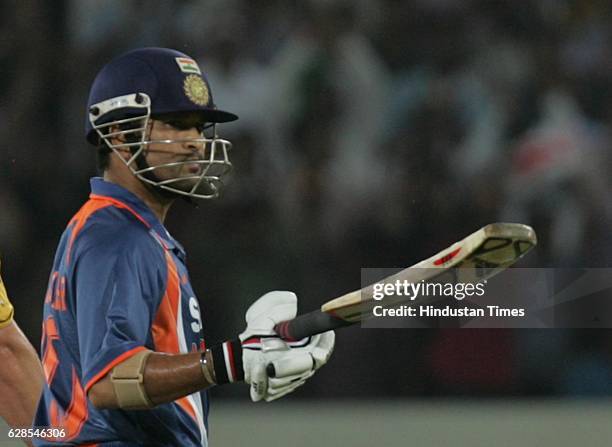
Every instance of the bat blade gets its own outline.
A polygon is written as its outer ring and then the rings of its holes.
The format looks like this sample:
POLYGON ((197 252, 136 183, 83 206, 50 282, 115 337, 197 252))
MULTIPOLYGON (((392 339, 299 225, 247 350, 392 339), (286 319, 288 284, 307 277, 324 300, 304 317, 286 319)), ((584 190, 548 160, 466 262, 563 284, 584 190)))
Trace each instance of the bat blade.
MULTIPOLYGON (((538 243, 534 230, 530 227, 522 224, 506 223, 496 223, 488 225, 433 256, 382 280, 379 282, 391 283, 397 280, 415 283, 422 282, 436 282, 475 283, 483 281, 494 276, 516 262, 538 243)), ((326 303, 321 307, 321 311, 350 322, 357 322, 372 316, 371 311, 374 305, 380 305, 384 302, 373 300, 373 284, 360 290, 354 291, 326 303)), ((392 307, 408 300, 405 296, 385 300, 384 307, 392 307)))
MULTIPOLYGON (((415 283, 422 281, 427 282, 448 282, 475 283, 483 281, 497 274, 510 266, 537 245, 537 238, 534 230, 526 225, 514 223, 493 223, 484 227, 433 256, 378 282, 390 283, 397 280, 415 283)), ((409 297, 398 297, 377 301, 373 299, 373 284, 362 289, 351 292, 327 302, 318 310, 299 316, 292 320, 280 323, 274 329, 284 339, 295 340, 356 323, 372 316, 372 308, 376 305, 395 306, 407 301, 409 297)))

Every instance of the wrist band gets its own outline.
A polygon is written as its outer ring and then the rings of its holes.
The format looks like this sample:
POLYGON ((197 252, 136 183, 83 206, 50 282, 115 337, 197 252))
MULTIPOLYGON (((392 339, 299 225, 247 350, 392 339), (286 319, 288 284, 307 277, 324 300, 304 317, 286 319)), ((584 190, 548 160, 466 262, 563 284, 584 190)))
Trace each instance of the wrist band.
POLYGON ((212 357, 208 357, 211 355, 210 350, 206 350, 201 352, 200 362, 203 375, 205 379, 208 383, 212 385, 216 384, 216 380, 213 377, 214 373, 212 357))
POLYGON ((220 385, 227 383, 239 382, 244 380, 244 374, 242 362, 242 346, 239 339, 227 341, 219 345, 213 346, 210 350, 212 354, 213 362, 213 366, 216 383, 220 385))

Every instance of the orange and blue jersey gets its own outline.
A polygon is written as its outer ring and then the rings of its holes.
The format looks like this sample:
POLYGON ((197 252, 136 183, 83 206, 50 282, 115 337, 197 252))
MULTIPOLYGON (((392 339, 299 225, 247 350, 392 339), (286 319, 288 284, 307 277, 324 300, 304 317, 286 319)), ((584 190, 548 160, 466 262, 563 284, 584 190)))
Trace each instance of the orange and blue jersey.
POLYGON ((87 391, 117 364, 144 349, 173 354, 193 352, 203 348, 202 322, 198 302, 190 284, 185 262, 185 253, 143 201, 122 187, 99 178, 92 178, 90 198, 71 220, 62 236, 56 253, 45 299, 41 351, 46 382, 34 422, 34 427, 56 427, 64 430, 65 438, 35 440, 36 446, 77 445, 123 446, 141 445, 180 446, 207 446, 208 395, 204 390, 152 409, 135 411, 96 409, 87 398, 87 391))

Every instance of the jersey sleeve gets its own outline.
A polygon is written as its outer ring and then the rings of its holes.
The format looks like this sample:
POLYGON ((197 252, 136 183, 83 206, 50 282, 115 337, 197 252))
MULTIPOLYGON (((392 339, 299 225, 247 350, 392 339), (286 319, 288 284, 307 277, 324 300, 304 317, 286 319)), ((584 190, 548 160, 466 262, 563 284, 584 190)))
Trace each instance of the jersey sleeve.
POLYGON ((124 247, 102 244, 90 249, 79 257, 75 273, 75 286, 76 316, 82 375, 82 381, 85 385, 85 392, 117 364, 143 349, 147 341, 155 312, 163 295, 166 273, 161 248, 148 240, 130 240, 124 247))
POLYGON ((12 305, 9 299, 3 282, 0 276, 0 328, 8 326, 13 320, 14 310, 12 305))

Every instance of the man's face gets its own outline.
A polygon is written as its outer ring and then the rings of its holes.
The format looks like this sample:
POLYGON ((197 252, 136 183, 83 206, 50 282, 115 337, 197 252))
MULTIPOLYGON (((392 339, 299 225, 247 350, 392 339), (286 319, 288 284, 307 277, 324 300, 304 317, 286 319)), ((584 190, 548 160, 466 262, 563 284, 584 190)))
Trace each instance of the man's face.
POLYGON ((178 180, 167 184, 183 191, 190 191, 198 181, 206 166, 201 162, 205 156, 205 152, 210 150, 210 145, 200 141, 192 141, 196 139, 204 138, 204 130, 206 126, 197 115, 187 114, 172 114, 151 119, 149 140, 152 141, 145 150, 145 157, 149 167, 162 166, 152 171, 160 181, 178 178, 178 180))

